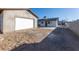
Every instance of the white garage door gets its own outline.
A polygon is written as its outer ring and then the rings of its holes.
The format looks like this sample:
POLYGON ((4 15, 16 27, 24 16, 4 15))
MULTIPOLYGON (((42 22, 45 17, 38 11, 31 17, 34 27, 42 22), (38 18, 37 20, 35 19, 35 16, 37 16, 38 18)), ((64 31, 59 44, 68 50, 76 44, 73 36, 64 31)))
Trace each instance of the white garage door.
POLYGON ((32 28, 33 28, 33 19, 29 19, 21 18, 16 18, 16 19, 15 23, 16 21, 15 30, 27 29, 32 28))

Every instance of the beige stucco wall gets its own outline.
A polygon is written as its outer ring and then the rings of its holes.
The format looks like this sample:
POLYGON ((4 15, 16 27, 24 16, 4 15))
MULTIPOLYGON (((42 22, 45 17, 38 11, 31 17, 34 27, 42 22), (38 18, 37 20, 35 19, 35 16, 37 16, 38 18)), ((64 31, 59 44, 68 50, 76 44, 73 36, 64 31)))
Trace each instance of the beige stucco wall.
POLYGON ((3 13, 3 31, 4 33, 9 32, 15 31, 15 18, 18 17, 28 18, 36 20, 35 21, 35 26, 33 27, 37 27, 37 18, 27 11, 25 10, 4 10, 3 13))
POLYGON ((68 24, 68 28, 70 29, 79 36, 79 21, 75 22, 66 23, 68 24))

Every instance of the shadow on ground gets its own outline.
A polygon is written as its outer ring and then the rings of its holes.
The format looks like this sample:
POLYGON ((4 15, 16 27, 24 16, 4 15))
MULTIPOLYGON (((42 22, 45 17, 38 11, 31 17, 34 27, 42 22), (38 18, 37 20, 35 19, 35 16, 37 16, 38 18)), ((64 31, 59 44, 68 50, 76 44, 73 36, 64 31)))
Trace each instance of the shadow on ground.
POLYGON ((11 50, 12 51, 79 51, 79 37, 72 32, 72 31, 67 28, 58 28, 56 29, 49 34, 42 42, 33 44, 24 44, 18 47, 11 50))

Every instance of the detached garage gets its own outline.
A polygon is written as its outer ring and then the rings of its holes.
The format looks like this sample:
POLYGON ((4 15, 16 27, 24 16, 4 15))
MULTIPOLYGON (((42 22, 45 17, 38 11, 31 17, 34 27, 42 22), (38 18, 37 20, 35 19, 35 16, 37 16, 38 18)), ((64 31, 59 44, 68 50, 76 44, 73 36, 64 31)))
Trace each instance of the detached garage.
POLYGON ((35 28, 37 27, 37 21, 38 17, 29 9, 0 9, 0 31, 3 33, 10 32, 18 30, 26 29, 35 28))

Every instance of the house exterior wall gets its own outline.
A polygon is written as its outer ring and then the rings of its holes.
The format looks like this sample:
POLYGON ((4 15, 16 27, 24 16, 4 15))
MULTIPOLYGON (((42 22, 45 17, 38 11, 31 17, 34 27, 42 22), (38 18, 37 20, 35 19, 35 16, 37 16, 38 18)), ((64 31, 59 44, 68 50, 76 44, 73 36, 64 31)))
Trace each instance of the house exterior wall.
POLYGON ((45 27, 45 21, 38 21, 39 28, 40 27, 45 27))
POLYGON ((46 25, 49 27, 56 27, 57 23, 57 21, 48 21, 51 22, 46 25))
POLYGON ((39 23, 40 27, 56 27, 58 26, 58 21, 51 21, 53 20, 50 21, 48 20, 49 23, 47 23, 47 26, 46 26, 45 22, 47 21, 43 20, 45 21, 42 20, 40 21, 38 21, 38 25, 39 23))
POLYGON ((4 33, 9 32, 15 31, 15 18, 19 17, 26 18, 33 19, 35 23, 34 26, 35 27, 37 27, 37 18, 28 12, 29 11, 23 10, 4 10, 3 13, 3 31, 4 33))
POLYGON ((56 22, 56 27, 58 27, 58 19, 56 22))
POLYGON ((75 21, 77 22, 70 22, 66 24, 69 26, 66 26, 79 36, 79 21, 75 21))

